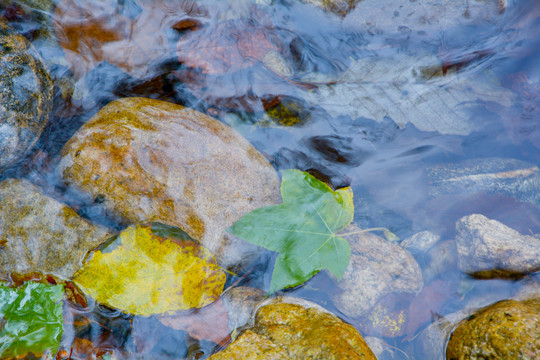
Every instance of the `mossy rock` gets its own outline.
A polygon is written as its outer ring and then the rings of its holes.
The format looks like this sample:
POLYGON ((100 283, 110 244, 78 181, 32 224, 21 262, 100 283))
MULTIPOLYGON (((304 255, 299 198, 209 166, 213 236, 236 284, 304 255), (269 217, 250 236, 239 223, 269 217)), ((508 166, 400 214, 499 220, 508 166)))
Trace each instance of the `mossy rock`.
POLYGON ((375 360, 376 358, 358 331, 352 326, 345 323, 339 318, 318 306, 305 300, 283 297, 262 302, 254 317, 254 326, 244 332, 224 351, 211 356, 210 360, 233 359, 254 359, 268 360, 272 359, 319 360, 375 360), (256 357, 241 357, 250 351, 257 353, 256 357))
POLYGON ((51 79, 37 52, 27 40, 8 26, 4 20, 0 18, 0 170, 17 162, 28 153, 37 141, 48 121, 48 116, 51 109, 53 92, 51 79))
POLYGON ((447 345, 446 360, 484 359, 497 360, 531 360, 540 358, 540 299, 536 298, 522 301, 510 300, 501 301, 486 307, 465 319, 453 332, 447 345))

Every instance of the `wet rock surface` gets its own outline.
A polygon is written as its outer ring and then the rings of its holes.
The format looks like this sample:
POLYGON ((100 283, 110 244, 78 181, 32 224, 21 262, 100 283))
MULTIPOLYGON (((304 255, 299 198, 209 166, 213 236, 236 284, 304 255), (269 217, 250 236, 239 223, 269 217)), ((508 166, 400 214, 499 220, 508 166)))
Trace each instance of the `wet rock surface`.
POLYGON ((232 331, 245 325, 250 321, 254 310, 258 307, 259 303, 265 299, 266 295, 264 291, 255 288, 244 286, 240 286, 228 290, 224 293, 221 296, 228 314, 229 321, 228 322, 229 329, 232 331))
POLYGON ((283 347, 279 346, 262 336, 249 330, 246 330, 231 344, 224 350, 210 357, 210 360, 231 360, 235 359, 272 360, 291 359, 283 347))
POLYGON ((417 233, 410 237, 405 239, 400 242, 400 247, 401 246, 409 251, 413 254, 425 253, 431 249, 440 239, 440 235, 434 233, 429 231, 423 231, 418 233, 417 233))
POLYGON ((436 245, 427 252, 426 257, 426 263, 422 270, 423 278, 426 283, 434 278, 442 275, 444 278, 444 273, 455 270, 457 262, 457 253, 455 240, 446 240, 436 244, 436 245))
MULTIPOLYGON (((210 359, 240 359, 246 348, 268 349, 270 356, 275 356, 279 353, 277 349, 282 349, 286 354, 290 359, 376 359, 364 340, 354 327, 343 322, 338 318, 315 305, 305 301, 296 302, 287 298, 271 300, 258 309, 254 318, 254 327, 245 332, 233 343, 229 347, 226 354, 217 353, 210 359)), ((274 357, 260 357, 260 359, 274 359, 274 357)), ((248 357, 258 360, 259 357, 248 357)))
POLYGON ((456 239, 458 255, 458 265, 460 270, 479 278, 488 278, 501 277, 506 278, 520 276, 540 270, 540 237, 524 235, 495 220, 491 220, 480 214, 474 214, 460 219, 456 225, 456 239))
POLYGON ((105 240, 111 235, 106 228, 94 225, 82 218, 72 209, 45 195, 36 187, 27 180, 9 179, 0 182, 0 273, 7 274, 14 272, 22 273, 35 271, 57 276, 63 279, 69 279, 79 269, 86 254, 105 240))
POLYGON ((477 312, 460 324, 452 334, 447 346, 446 355, 447 360, 460 359, 524 359, 528 360, 537 359, 540 355, 540 299, 531 299, 519 302, 514 300, 500 301, 477 312))
POLYGON ((8 26, 4 20, 0 17, 0 170, 15 163, 27 154, 37 141, 48 121, 48 117, 52 104, 53 89, 51 80, 38 54, 32 46, 24 37, 8 26))
MULTIPOLYGON (((333 299, 338 309, 348 316, 355 318, 368 315, 373 308, 385 297, 390 294, 395 293, 414 295, 419 293, 423 286, 422 274, 417 263, 410 253, 399 246, 372 233, 366 232, 347 236, 351 247, 351 257, 349 265, 339 285, 342 291, 334 296, 333 299)), ((344 230, 345 233, 359 231, 358 227, 350 226, 344 230)))
POLYGON ((429 359, 445 359, 445 348, 452 330, 457 326, 455 325, 465 318, 473 312, 472 310, 463 310, 443 317, 432 323, 421 332, 417 338, 417 350, 422 356, 422 358, 429 359))
POLYGON ((145 98, 125 98, 110 103, 80 129, 64 147, 59 168, 65 181, 98 202, 112 215, 118 216, 126 223, 156 221, 180 227, 194 238, 200 240, 214 254, 222 266, 231 266, 244 262, 257 251, 256 247, 224 234, 225 230, 243 215, 257 208, 279 202, 279 181, 276 171, 261 154, 233 129, 206 115, 179 105, 145 98))

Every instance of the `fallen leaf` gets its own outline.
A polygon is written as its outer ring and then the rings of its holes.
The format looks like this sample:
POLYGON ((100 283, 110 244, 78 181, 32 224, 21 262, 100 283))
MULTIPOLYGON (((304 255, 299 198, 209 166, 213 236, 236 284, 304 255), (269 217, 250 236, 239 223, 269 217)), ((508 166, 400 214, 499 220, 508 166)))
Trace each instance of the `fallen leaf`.
POLYGON ((6 358, 32 353, 38 356, 48 350, 51 354, 56 354, 63 332, 62 299, 64 294, 62 285, 47 285, 28 281, 23 287, 11 288, 0 285, 0 357, 6 358))
POLYGON ((322 269, 328 269, 338 280, 342 277, 350 259, 350 247, 347 241, 335 234, 351 223, 354 214, 353 195, 350 187, 334 191, 326 184, 318 180, 309 174, 298 170, 285 170, 283 174, 281 189, 283 204, 256 209, 238 220, 229 230, 232 234, 249 242, 279 253, 274 266, 269 292, 302 284, 322 269))
POLYGON ((493 102, 510 107, 515 97, 513 93, 501 87, 485 75, 470 76, 466 74, 454 73, 442 77, 443 68, 435 57, 429 56, 415 58, 398 54, 395 58, 366 58, 355 61, 348 70, 331 84, 321 86, 316 90, 304 93, 304 99, 310 104, 321 106, 333 117, 348 116, 354 119, 365 117, 380 122, 389 117, 401 128, 410 123, 420 130, 429 132, 434 131, 444 134, 467 135, 474 131, 482 129, 485 124, 482 120, 472 115, 473 111, 487 102, 493 102))
POLYGON ((191 0, 172 2, 165 0, 133 0, 119 1, 111 0, 99 1, 63 0, 57 5, 54 15, 55 33, 76 78, 81 78, 99 63, 105 61, 123 70, 130 75, 139 79, 152 75, 157 63, 169 59, 174 52, 168 41, 176 36, 176 31, 172 28, 186 15, 201 15, 205 12, 191 0))
POLYGON ((94 359, 98 360, 105 359, 116 359, 115 355, 115 351, 110 349, 97 347, 90 340, 82 338, 76 337, 73 341, 69 349, 64 349, 59 351, 56 356, 56 360, 63 360, 86 359, 94 359))
POLYGON ((226 342, 229 338, 229 330, 228 323, 229 319, 227 310, 221 298, 211 304, 197 310, 184 312, 160 318, 160 320, 164 325, 178 330, 182 330, 188 332, 190 336, 198 340, 209 340, 219 344, 226 342))
POLYGON ((31 272, 29 273, 13 273, 9 274, 9 281, 11 282, 10 286, 17 287, 21 286, 25 283, 30 281, 48 285, 63 285, 65 296, 67 300, 83 308, 87 306, 87 302, 84 294, 72 282, 63 280, 55 276, 38 272, 31 272))
POLYGON ((178 60, 188 67, 199 68, 206 74, 217 75, 233 72, 249 67, 262 60, 267 53, 280 50, 271 42, 268 30, 261 26, 255 25, 246 21, 224 21, 213 26, 190 32, 181 38, 177 46, 178 60))
POLYGON ((214 257, 209 251, 178 228, 155 224, 151 226, 135 225, 126 229, 103 248, 94 252, 91 258, 75 275, 73 280, 82 290, 102 303, 132 314, 145 316, 202 307, 215 301, 222 292, 226 278, 225 272, 217 265, 214 257))

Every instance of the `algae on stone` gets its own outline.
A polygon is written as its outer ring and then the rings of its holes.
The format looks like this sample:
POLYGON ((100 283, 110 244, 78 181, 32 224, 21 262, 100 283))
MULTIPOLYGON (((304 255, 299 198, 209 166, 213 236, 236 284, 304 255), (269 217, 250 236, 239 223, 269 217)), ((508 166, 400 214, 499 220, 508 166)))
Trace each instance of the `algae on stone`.
POLYGON ((283 297, 279 297, 266 300, 260 303, 258 308, 251 320, 252 327, 246 330, 225 350, 212 356, 210 360, 233 359, 245 359, 264 360, 275 359, 278 354, 280 359, 311 360, 345 360, 349 359, 372 360, 376 359, 372 352, 358 331, 352 326, 343 322, 337 317, 318 305, 302 299, 283 297), (251 351, 257 352, 257 357, 245 356, 251 351))
POLYGON ((292 359, 283 348, 273 343, 269 340, 249 330, 248 330, 243 333, 229 346, 224 350, 210 357, 209 360, 241 360, 245 359, 256 360, 285 360, 292 359))
POLYGON ((452 334, 448 343, 446 353, 446 359, 451 360, 465 359, 522 360, 531 360, 540 358, 540 299, 536 298, 522 301, 510 300, 504 300, 491 305, 470 316, 459 325, 452 334))

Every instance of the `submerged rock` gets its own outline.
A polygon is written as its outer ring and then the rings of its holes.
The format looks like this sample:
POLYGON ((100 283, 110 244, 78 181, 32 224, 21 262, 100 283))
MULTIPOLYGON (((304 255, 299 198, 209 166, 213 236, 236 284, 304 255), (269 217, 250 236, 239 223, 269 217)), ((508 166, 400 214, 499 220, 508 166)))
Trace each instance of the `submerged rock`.
POLYGON ((428 251, 441 239, 440 235, 434 233, 429 231, 423 231, 410 236, 412 237, 407 238, 400 242, 400 246, 401 246, 409 251, 413 254, 420 254, 424 253, 428 251))
POLYGON ((471 194, 484 192, 490 195, 503 195, 515 198, 518 200, 540 206, 540 171, 538 166, 521 160, 500 158, 482 158, 468 160, 456 163, 430 167, 426 170, 430 185, 430 196, 439 197, 444 195, 471 194))
POLYGON ((0 273, 7 274, 14 272, 22 273, 31 272, 40 272, 57 276, 63 279, 68 279, 82 266, 82 262, 87 253, 105 240, 111 235, 106 228, 94 225, 79 216, 74 210, 43 194, 37 187, 25 180, 9 179, 0 182, 0 273))
POLYGON ((503 277, 504 278, 520 276, 540 270, 540 238, 535 236, 522 235, 518 232, 495 220, 491 220, 480 214, 474 214, 461 218, 456 225, 456 239, 458 255, 458 266, 460 270, 468 274, 481 278, 503 277))
POLYGON ((532 299, 524 301, 505 300, 491 305, 477 312, 462 322, 452 334, 447 346, 446 355, 447 360, 460 359, 501 359, 509 360, 514 359, 531 360, 540 358, 540 299, 532 299))
MULTIPOLYGON (((417 263, 410 253, 396 244, 386 240, 372 233, 366 232, 347 236, 351 246, 351 260, 339 285, 342 291, 332 297, 338 309, 348 316, 354 318, 369 316, 374 327, 387 336, 398 336, 404 328, 404 313, 398 309, 386 309, 379 306, 382 300, 391 294, 416 295, 422 290, 423 284, 422 273, 417 263), (395 319, 388 318, 388 321, 380 321, 393 313, 395 319)), ((344 232, 353 232, 361 230, 355 226, 349 226, 344 232)))
POLYGON ((426 264, 422 268, 422 272, 425 283, 440 275, 448 272, 455 271, 457 262, 457 253, 455 240, 446 240, 441 242, 440 242, 430 249, 426 257, 426 264))
POLYGON ((347 15, 356 5, 360 0, 303 0, 304 2, 313 4, 341 16, 347 15))
POLYGON ((423 359, 445 359, 445 348, 450 334, 455 327, 457 323, 472 313, 472 310, 463 310, 445 316, 432 323, 421 332, 416 339, 416 349, 419 354, 421 354, 423 359))
POLYGON ((15 163, 27 154, 37 141, 48 121, 48 115, 52 106, 52 97, 53 93, 51 80, 37 52, 25 38, 11 29, 0 17, 0 170, 15 163))
POLYGON ((254 326, 245 332, 223 352, 213 355, 210 359, 282 359, 314 359, 329 360, 336 359, 376 359, 364 340, 354 327, 341 321, 339 318, 316 305, 305 301, 294 301, 294 299, 280 298, 271 300, 258 309, 254 318, 254 326), (257 357, 242 357, 242 354, 248 354, 247 349, 259 352, 257 357), (285 357, 274 357, 284 353, 285 357), (268 351, 267 355, 262 351, 268 351))
POLYGON ((265 158, 237 132, 217 120, 199 112, 168 102, 142 98, 124 98, 110 103, 78 130, 63 148, 59 168, 65 181, 101 204, 110 214, 119 216, 124 223, 150 222, 155 221, 180 227, 192 237, 201 241, 216 257, 221 265, 227 267, 247 262, 259 248, 225 234, 225 230, 243 215, 257 208, 276 203, 280 200, 279 179, 275 170, 265 158))
POLYGON ((227 289, 221 296, 228 314, 228 325, 230 332, 247 324, 250 320, 254 311, 265 298, 266 296, 265 292, 259 289, 245 286, 236 287, 227 289))

